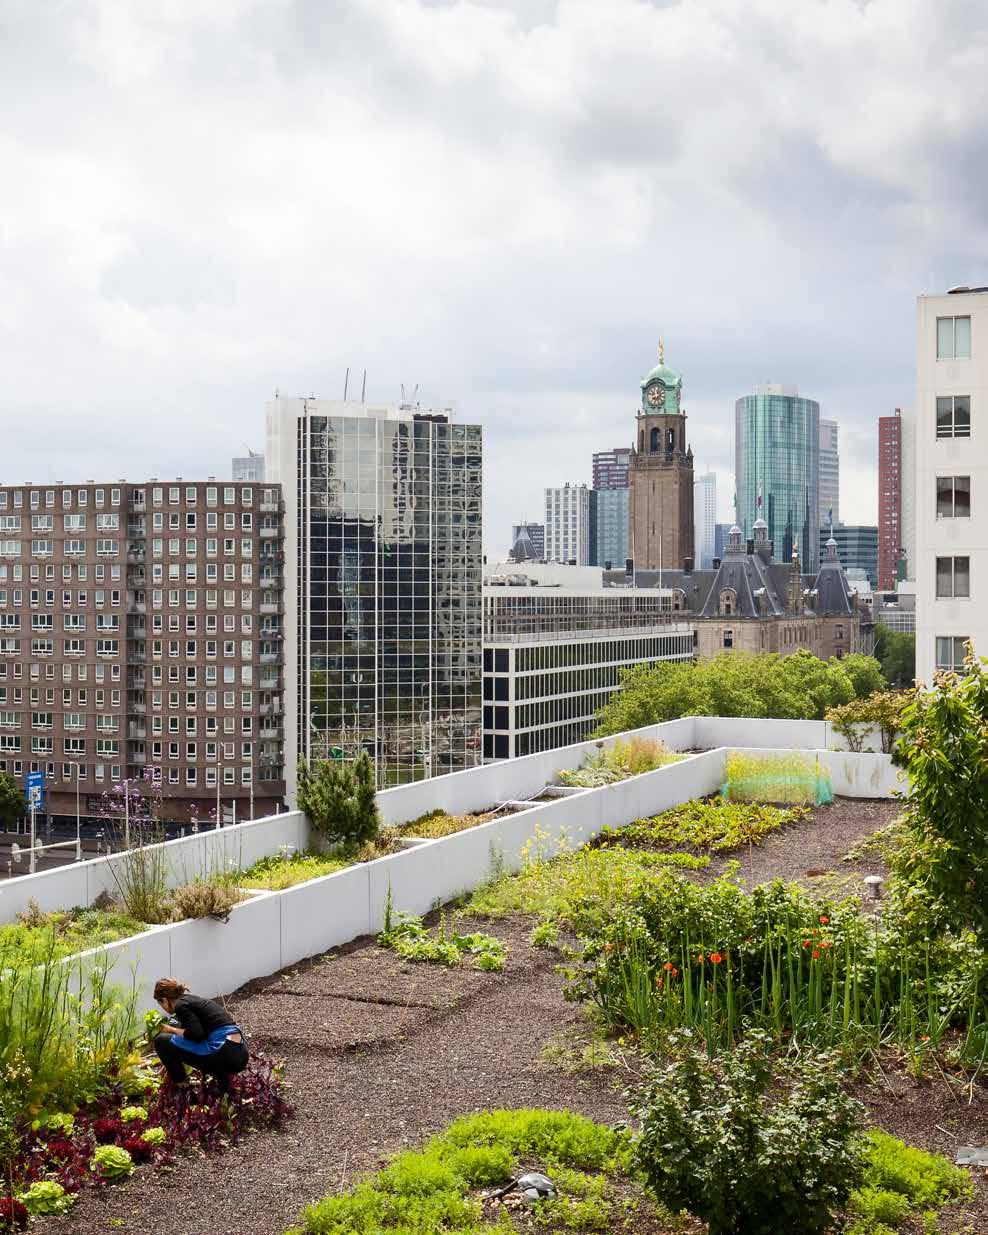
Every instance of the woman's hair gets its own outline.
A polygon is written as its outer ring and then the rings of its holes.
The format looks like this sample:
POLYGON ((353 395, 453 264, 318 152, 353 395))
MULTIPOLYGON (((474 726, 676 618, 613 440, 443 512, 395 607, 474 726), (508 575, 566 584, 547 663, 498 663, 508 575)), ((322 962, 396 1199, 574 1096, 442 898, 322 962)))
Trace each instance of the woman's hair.
POLYGON ((165 999, 176 1000, 189 991, 187 987, 173 978, 164 978, 157 981, 154 988, 153 996, 156 1001, 165 999))

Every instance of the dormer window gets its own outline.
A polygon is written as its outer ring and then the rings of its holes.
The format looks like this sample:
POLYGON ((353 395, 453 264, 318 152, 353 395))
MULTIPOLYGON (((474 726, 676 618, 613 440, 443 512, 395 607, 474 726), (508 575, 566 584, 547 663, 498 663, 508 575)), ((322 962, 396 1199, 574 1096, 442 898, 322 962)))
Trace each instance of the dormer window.
POLYGON ((737 594, 732 588, 725 588, 720 591, 718 611, 720 616, 731 616, 737 613, 737 594))

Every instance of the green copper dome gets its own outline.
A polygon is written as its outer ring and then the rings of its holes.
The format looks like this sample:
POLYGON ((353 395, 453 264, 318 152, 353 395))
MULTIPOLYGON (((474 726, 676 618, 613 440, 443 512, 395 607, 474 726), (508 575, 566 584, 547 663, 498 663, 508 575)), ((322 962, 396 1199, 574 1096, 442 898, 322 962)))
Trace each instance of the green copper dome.
POLYGON ((660 341, 658 363, 641 381, 642 399, 642 414, 659 414, 681 413, 681 405, 682 377, 667 366, 664 357, 664 344, 660 341))
POLYGON ((640 381, 643 389, 655 381, 661 381, 668 389, 682 384, 682 376, 676 373, 666 365, 662 360, 640 381))

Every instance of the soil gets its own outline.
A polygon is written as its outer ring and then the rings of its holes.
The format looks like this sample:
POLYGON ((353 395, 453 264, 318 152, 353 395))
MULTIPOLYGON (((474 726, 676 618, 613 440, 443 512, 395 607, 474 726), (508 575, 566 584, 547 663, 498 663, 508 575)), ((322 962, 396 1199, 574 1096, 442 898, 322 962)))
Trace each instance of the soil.
MULTIPOLYGON (((283 1132, 254 1133, 220 1157, 183 1156, 172 1170, 140 1170, 124 1184, 84 1192, 68 1216, 39 1220, 34 1230, 79 1235, 116 1230, 132 1235, 279 1235, 290 1228, 306 1205, 384 1164, 390 1153, 419 1144, 460 1115, 485 1108, 529 1106, 572 1109, 605 1123, 627 1118, 621 1089, 635 1079, 620 1052, 602 1052, 600 1067, 559 1067, 559 1044, 591 1040, 584 1010, 563 1000, 558 954, 529 947, 530 919, 517 918, 477 925, 509 942, 508 964, 502 973, 406 964, 367 938, 243 988, 226 1001, 233 1017, 249 1033, 253 1048, 283 1059, 296 1113, 283 1132)), ((855 1083, 873 1121, 910 1143, 953 1156, 958 1144, 988 1145, 988 1087, 976 1083, 970 1091, 948 1078, 919 1082, 886 1063, 874 1079, 855 1083)), ((752 853, 755 878, 807 878, 807 870, 877 870, 871 859, 860 869, 840 860, 854 844, 895 818, 896 804, 840 801, 815 811, 809 820, 770 837, 752 853)), ((940 1230, 988 1231, 988 1172, 978 1172, 976 1201, 943 1213, 940 1230)), ((661 1235, 659 1225, 641 1225, 641 1235, 661 1235)))

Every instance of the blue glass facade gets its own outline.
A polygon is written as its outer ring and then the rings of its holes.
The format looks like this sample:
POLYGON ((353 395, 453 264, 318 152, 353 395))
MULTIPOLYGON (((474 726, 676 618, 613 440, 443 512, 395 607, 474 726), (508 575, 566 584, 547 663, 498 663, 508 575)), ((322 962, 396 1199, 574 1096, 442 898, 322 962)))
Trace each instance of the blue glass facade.
POLYGON ((596 565, 603 566, 610 561, 615 569, 623 568, 629 555, 629 488, 624 488, 595 490, 596 506, 596 565))
POLYGON ((769 387, 766 391, 742 397, 736 401, 736 477, 738 522, 746 539, 753 536, 753 524, 760 515, 768 525, 768 538, 773 542, 775 558, 787 563, 796 549, 804 572, 813 572, 819 568, 819 403, 769 387))

